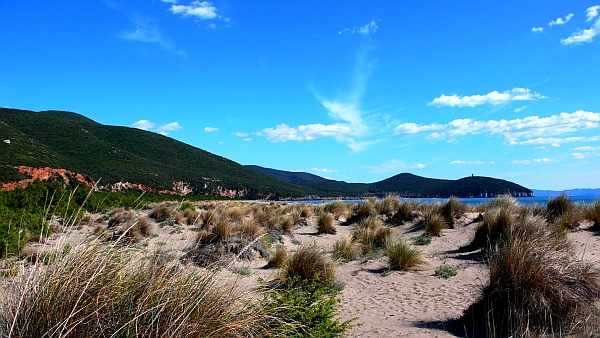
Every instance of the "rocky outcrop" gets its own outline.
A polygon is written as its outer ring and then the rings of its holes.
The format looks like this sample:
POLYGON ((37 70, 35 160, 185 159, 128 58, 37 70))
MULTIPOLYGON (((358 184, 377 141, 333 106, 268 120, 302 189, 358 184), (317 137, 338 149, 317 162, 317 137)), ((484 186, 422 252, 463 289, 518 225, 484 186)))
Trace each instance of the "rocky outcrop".
MULTIPOLYGON (((13 190, 18 187, 25 188, 31 183, 36 180, 46 181, 51 180, 59 180, 67 184, 74 179, 91 187, 96 190, 120 192, 132 189, 136 189, 147 192, 151 192, 159 194, 180 195, 186 195, 192 193, 193 189, 186 183, 182 181, 177 182, 173 182, 173 186, 171 190, 161 190, 142 184, 126 182, 119 182, 112 184, 108 184, 104 186, 98 186, 94 180, 84 175, 65 169, 57 169, 48 167, 40 168, 36 168, 23 166, 14 167, 21 173, 30 177, 30 178, 14 182, 2 182, 0 186, 0 190, 13 190)), ((227 192, 229 190, 223 189, 227 192)), ((221 196, 226 196, 222 194, 221 196)))

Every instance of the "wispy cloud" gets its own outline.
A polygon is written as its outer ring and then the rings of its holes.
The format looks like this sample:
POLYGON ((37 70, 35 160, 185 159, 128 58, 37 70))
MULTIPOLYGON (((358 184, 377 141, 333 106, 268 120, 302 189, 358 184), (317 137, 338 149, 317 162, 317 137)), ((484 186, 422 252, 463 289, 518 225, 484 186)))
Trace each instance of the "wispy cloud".
POLYGON ((537 158, 539 159, 527 160, 514 160, 508 163, 513 164, 523 164, 542 163, 551 163, 558 162, 557 160, 549 158, 537 158))
POLYGON ((428 139, 440 139, 475 134, 500 135, 504 136, 507 144, 513 145, 520 144, 520 139, 544 138, 589 129, 598 128, 600 120, 600 113, 589 112, 580 110, 573 113, 563 113, 541 118, 537 116, 532 116, 508 120, 498 120, 480 121, 468 119, 457 119, 445 124, 430 124, 424 125, 413 123, 406 123, 398 125, 394 130, 394 134, 398 135, 405 134, 414 134, 423 132, 434 131, 428 135, 428 139))
POLYGON ((513 111, 516 113, 520 112, 526 109, 528 106, 524 106, 522 107, 517 108, 513 111))
POLYGON ((324 137, 339 137, 347 134, 351 131, 350 127, 338 124, 328 125, 319 124, 301 125, 296 128, 290 127, 285 124, 276 125, 276 128, 266 128, 256 133, 257 136, 264 136, 271 142, 302 141, 312 140, 324 137))
POLYGON ((167 3, 176 4, 177 2, 177 0, 160 0, 163 2, 167 3))
POLYGON ((367 140, 375 119, 361 109, 361 100, 366 90, 366 83, 372 72, 373 64, 366 61, 365 52, 358 54, 352 86, 348 92, 336 99, 327 99, 314 94, 328 112, 329 117, 337 123, 329 124, 311 124, 292 127, 286 124, 280 124, 273 128, 266 128, 254 134, 266 137, 270 142, 301 141, 308 141, 324 137, 331 137, 346 145, 354 152, 362 151, 371 145, 379 142, 382 140, 367 140), (364 120, 369 119, 369 124, 364 120))
MULTIPOLYGON (((569 37, 561 40, 561 43, 565 45, 576 44, 587 42, 592 42, 594 38, 600 33, 600 19, 597 19, 593 26, 591 28, 578 31, 574 33, 569 37)), ((600 8, 600 4, 595 6, 589 7, 586 11, 587 21, 591 21, 598 17, 598 12, 600 8)))
POLYGON ((505 104, 510 101, 523 101, 547 98, 544 96, 535 92, 532 93, 530 89, 526 88, 515 88, 503 92, 493 91, 484 95, 460 96, 455 94, 449 95, 443 94, 427 104, 431 106, 441 107, 445 106, 456 107, 473 107, 484 104, 499 105, 505 104))
MULTIPOLYGON (((171 8, 167 9, 176 15, 180 15, 184 18, 193 18, 198 21, 211 20, 220 20, 226 23, 230 23, 230 19, 222 16, 218 14, 218 10, 213 3, 206 1, 193 1, 188 5, 181 5, 177 4, 176 5, 177 1, 161 0, 164 2, 172 3, 171 8)), ((208 23, 209 28, 213 29, 217 27, 215 23, 208 23)))
POLYGON ((204 131, 209 133, 214 132, 220 131, 219 130, 219 128, 213 127, 206 127, 205 126, 204 131))
POLYGON ((461 165, 492 165, 496 163, 494 161, 490 162, 480 161, 469 161, 457 160, 453 160, 455 161, 451 161, 450 164, 461 165))
POLYGON ((323 173, 334 173, 338 172, 338 170, 323 168, 312 168, 313 173, 314 172, 323 173))
POLYGON ((338 32, 338 34, 342 34, 347 32, 349 33, 356 34, 356 33, 364 35, 368 35, 372 33, 375 33, 379 27, 377 23, 374 20, 370 22, 363 26, 351 28, 345 28, 342 30, 338 32))
POLYGON ((597 17, 599 13, 600 9, 600 5, 594 5, 596 6, 592 6, 586 9, 586 21, 591 21, 597 17))
POLYGON ((542 27, 534 27, 530 30, 533 32, 543 32, 544 28, 542 27))
POLYGON ((135 30, 124 32, 120 34, 120 37, 127 40, 154 44, 172 54, 183 56, 185 57, 186 53, 175 46, 176 45, 163 36, 159 28, 152 24, 150 20, 139 15, 135 15, 132 20, 135 26, 135 30))
POLYGON ((579 159, 584 159, 585 157, 585 155, 581 153, 573 153, 571 154, 574 158, 579 159))
POLYGON ((233 133, 232 134, 232 135, 243 138, 248 137, 249 134, 244 132, 235 132, 233 133))
POLYGON ((421 163, 413 164, 408 164, 402 161, 396 159, 392 159, 392 160, 385 162, 378 166, 362 166, 372 172, 377 173, 384 173, 397 172, 408 169, 421 169, 426 167, 426 165, 421 163))
POLYGON ((131 127, 144 130, 158 132, 158 133, 166 136, 170 131, 176 131, 182 129, 182 126, 177 122, 173 122, 163 125, 156 127, 156 123, 152 122, 148 120, 142 119, 132 124, 131 127))
POLYGON ((555 25, 561 25, 565 24, 571 20, 571 19, 574 15, 572 12, 565 17, 565 19, 560 18, 560 17, 555 20, 549 22, 548 25, 549 26, 551 27, 555 25))

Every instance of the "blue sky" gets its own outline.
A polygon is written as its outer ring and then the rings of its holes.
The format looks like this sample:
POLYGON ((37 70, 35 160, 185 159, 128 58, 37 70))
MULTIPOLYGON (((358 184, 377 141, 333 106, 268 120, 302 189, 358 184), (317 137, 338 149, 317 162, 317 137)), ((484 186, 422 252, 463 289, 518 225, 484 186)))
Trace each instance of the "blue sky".
POLYGON ((351 182, 373 182, 404 172, 435 178, 456 179, 474 174, 505 179, 536 189, 600 188, 600 1, 378 1, 313 1, 291 2, 275 1, 101 0, 65 1, 3 1, 0 5, 0 106, 34 110, 63 110, 76 112, 104 124, 136 127, 163 134, 243 164, 255 164, 276 169, 306 171, 329 178, 351 182))

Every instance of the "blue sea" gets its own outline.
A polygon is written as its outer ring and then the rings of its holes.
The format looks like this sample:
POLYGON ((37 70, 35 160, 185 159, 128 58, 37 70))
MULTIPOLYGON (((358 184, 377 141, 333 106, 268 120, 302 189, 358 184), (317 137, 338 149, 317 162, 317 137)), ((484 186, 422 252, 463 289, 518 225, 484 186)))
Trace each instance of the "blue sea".
MULTIPOLYGON (((545 206, 551 197, 547 196, 543 196, 539 197, 520 197, 515 199, 520 203, 526 205, 531 205, 536 204, 545 206)), ((590 204, 599 200, 599 196, 571 196, 570 198, 574 203, 590 204)), ((459 198, 463 203, 476 205, 490 202, 494 198, 459 198)), ((403 198, 403 200, 416 201, 420 203, 424 203, 443 202, 447 200, 442 198, 403 198)), ((294 203, 301 203, 318 204, 331 202, 336 200, 298 200, 289 202, 294 203)), ((341 200, 346 203, 359 203, 364 200, 341 200)))

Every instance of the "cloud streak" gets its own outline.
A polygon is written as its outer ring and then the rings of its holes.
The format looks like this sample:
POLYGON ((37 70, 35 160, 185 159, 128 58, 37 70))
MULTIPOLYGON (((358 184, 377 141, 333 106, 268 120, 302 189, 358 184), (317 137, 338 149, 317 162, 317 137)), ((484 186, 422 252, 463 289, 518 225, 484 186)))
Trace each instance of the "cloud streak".
POLYGON ((179 49, 170 41, 163 36, 159 28, 151 24, 149 20, 138 15, 133 17, 133 22, 136 27, 135 30, 121 33, 120 37, 127 40, 153 44, 158 46, 169 53, 186 57, 186 52, 179 49))
POLYGON ((347 134, 351 131, 350 127, 339 124, 328 125, 318 124, 301 125, 296 128, 284 124, 280 124, 273 128, 266 128, 256 133, 256 135, 266 137, 268 141, 273 142, 300 141, 309 141, 324 137, 339 137, 347 134))
POLYGON ((379 27, 377 23, 374 20, 370 22, 363 26, 351 28, 345 28, 341 31, 338 32, 338 34, 348 33, 357 34, 368 35, 372 33, 375 33, 379 27))
POLYGON ((468 119, 457 119, 445 124, 429 124, 423 125, 410 122, 401 124, 394 128, 394 134, 398 135, 407 134, 414 134, 432 131, 427 138, 432 139, 436 139, 453 138, 461 136, 477 134, 496 135, 500 135, 504 137, 508 145, 514 145, 522 143, 521 139, 529 139, 529 143, 534 138, 544 138, 589 129, 598 128, 600 120, 600 113, 589 112, 581 110, 572 113, 563 113, 546 117, 531 116, 509 120, 498 120, 480 121, 468 119))
POLYGON ((443 94, 427 104, 430 106, 441 107, 449 106, 452 107, 473 107, 486 104, 495 105, 500 105, 505 104, 511 101, 523 101, 547 98, 547 97, 535 92, 532 93, 530 89, 526 88, 515 88, 503 92, 493 91, 484 95, 460 96, 455 94, 449 95, 443 94))
POLYGON ((421 163, 413 164, 408 164, 402 161, 396 159, 392 159, 392 160, 385 162, 378 166, 362 166, 365 168, 374 173, 384 173, 397 172, 402 170, 411 169, 422 169, 426 167, 426 165, 421 163))

